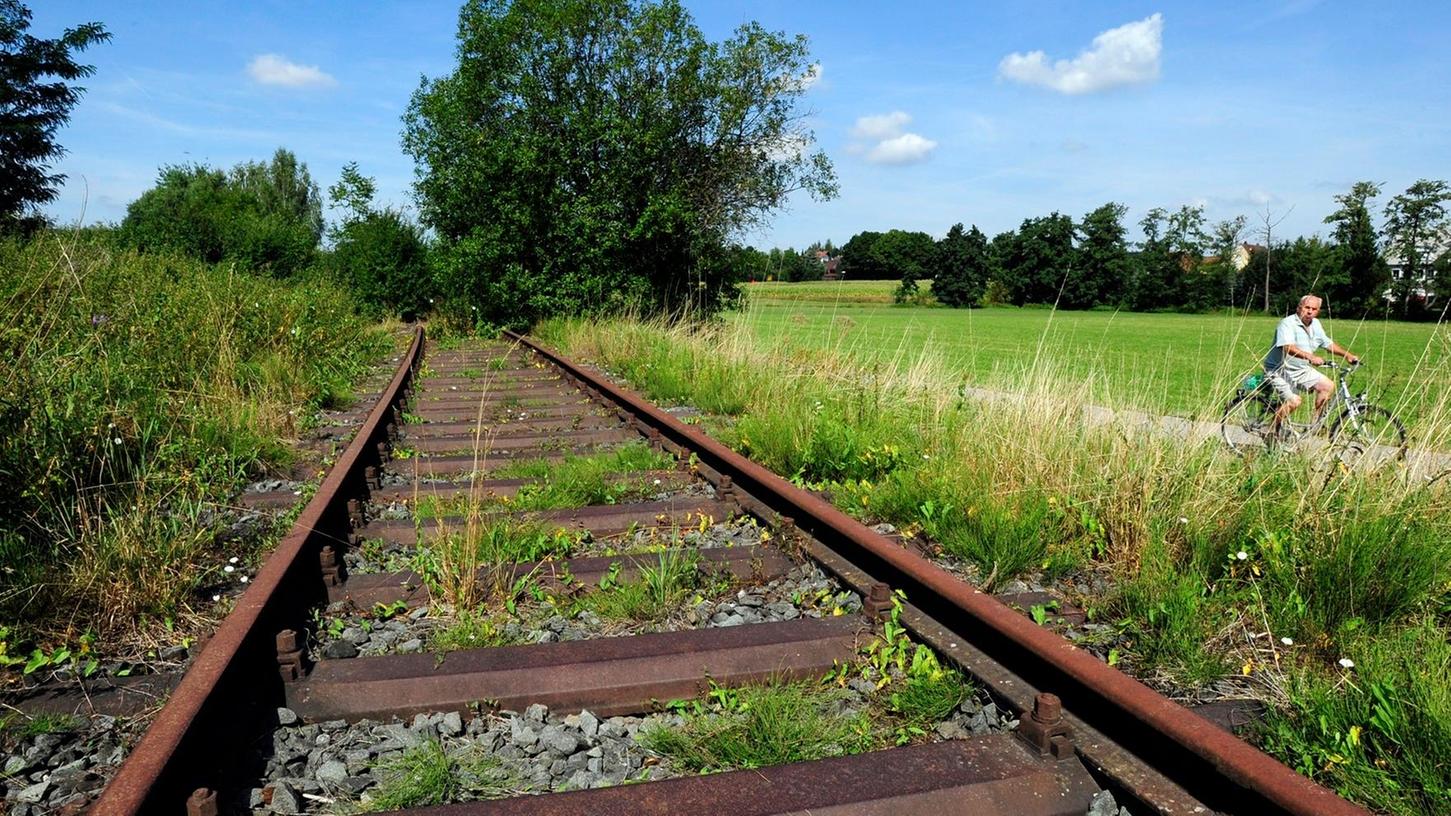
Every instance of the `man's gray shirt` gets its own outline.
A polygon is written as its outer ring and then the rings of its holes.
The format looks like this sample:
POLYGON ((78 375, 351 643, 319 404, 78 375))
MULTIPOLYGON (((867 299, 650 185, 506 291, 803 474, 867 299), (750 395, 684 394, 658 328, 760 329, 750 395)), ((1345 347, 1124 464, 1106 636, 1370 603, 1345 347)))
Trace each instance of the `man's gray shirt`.
POLYGON ((1264 361, 1265 371, 1273 372, 1283 367, 1287 369, 1302 369, 1310 366, 1309 360, 1284 354, 1284 346, 1293 345, 1307 353, 1314 353, 1317 349, 1330 347, 1332 341, 1317 318, 1312 320, 1310 326, 1306 327, 1297 314, 1291 314, 1283 319, 1277 326, 1274 343, 1264 361))

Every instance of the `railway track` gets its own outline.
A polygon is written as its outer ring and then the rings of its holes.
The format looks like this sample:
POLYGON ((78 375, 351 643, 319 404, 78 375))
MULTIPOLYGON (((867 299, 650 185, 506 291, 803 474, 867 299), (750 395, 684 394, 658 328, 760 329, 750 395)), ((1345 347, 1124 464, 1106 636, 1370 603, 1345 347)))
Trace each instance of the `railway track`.
POLYGON ((1151 691, 934 565, 900 540, 878 534, 609 381, 522 337, 428 355, 421 329, 384 393, 286 537, 194 662, 90 814, 318 813, 378 791, 372 765, 434 739, 482 746, 511 773, 506 792, 557 791, 411 809, 419 814, 696 813, 1109 813, 1103 791, 1134 813, 1363 814, 1222 729, 1151 691), (868 707, 872 689, 847 675, 897 623, 973 680, 979 692, 927 727, 903 732, 902 747, 706 776, 662 762, 638 742, 649 729, 681 726, 684 708, 669 701, 729 696, 731 689, 838 675, 847 706, 868 707), (552 495, 560 472, 609 450, 619 471, 598 479, 608 502, 552 495), (685 590, 660 592, 653 612, 623 614, 606 604, 662 585, 667 574, 685 590), (507 622, 469 618, 472 608, 530 608, 507 622), (468 560, 483 539, 514 558, 468 560))

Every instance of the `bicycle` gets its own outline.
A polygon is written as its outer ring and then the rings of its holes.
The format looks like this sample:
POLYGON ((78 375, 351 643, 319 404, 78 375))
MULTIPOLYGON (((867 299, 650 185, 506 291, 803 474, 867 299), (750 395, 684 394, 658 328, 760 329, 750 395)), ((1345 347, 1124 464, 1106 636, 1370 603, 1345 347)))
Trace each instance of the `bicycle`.
POLYGON ((1327 360, 1323 366, 1335 372, 1336 386, 1331 398, 1317 419, 1309 423, 1298 423, 1286 417, 1277 430, 1274 421, 1275 413, 1283 403, 1267 375, 1253 374, 1243 380, 1234 398, 1228 403, 1221 422, 1221 437, 1227 446, 1236 453, 1244 456, 1271 449, 1288 451, 1327 428, 1330 445, 1340 448, 1335 452, 1340 461, 1347 463, 1378 447, 1389 448, 1394 459, 1404 458, 1407 446, 1407 434, 1404 426, 1391 411, 1367 401, 1364 392, 1352 395, 1348 385, 1349 376, 1360 367, 1359 361, 1346 366, 1327 360))

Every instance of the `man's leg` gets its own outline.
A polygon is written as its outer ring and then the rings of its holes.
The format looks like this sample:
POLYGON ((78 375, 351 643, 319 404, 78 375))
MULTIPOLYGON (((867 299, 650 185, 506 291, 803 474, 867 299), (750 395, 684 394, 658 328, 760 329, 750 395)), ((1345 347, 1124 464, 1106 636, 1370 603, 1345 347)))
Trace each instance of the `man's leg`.
POLYGON ((1315 395, 1314 410, 1316 422, 1320 419, 1326 405, 1333 395, 1334 387, 1332 381, 1328 378, 1321 376, 1314 388, 1315 395))

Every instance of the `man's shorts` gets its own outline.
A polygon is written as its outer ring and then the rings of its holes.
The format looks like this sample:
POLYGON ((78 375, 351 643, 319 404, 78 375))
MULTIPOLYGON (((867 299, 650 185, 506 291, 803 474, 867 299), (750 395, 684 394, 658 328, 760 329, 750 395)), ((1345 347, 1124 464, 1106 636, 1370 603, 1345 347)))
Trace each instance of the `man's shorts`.
POLYGON ((1294 368, 1282 367, 1278 371, 1268 374, 1267 379, 1281 400, 1290 401, 1295 395, 1296 390, 1307 392, 1312 391, 1322 381, 1328 381, 1327 377, 1313 367, 1308 366, 1294 368))

